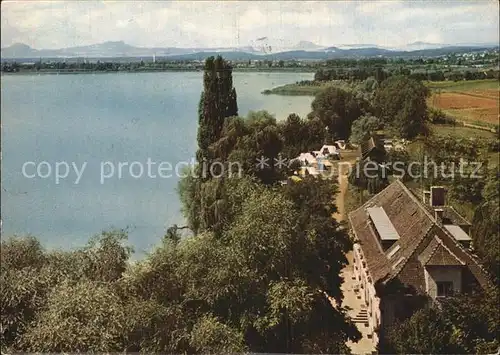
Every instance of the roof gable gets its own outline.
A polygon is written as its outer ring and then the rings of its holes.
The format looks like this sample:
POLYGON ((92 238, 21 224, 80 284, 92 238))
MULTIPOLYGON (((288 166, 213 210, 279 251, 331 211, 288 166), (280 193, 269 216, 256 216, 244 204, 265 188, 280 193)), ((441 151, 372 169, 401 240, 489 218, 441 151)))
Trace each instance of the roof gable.
POLYGON ((385 154, 385 149, 383 144, 378 137, 371 136, 370 138, 361 142, 360 147, 361 155, 362 159, 366 159, 370 154, 370 153, 374 151, 378 151, 385 154))
POLYGON ((466 264, 461 260, 448 248, 444 245, 440 238, 434 236, 425 249, 421 253, 418 258, 423 265, 428 266, 462 266, 466 264))

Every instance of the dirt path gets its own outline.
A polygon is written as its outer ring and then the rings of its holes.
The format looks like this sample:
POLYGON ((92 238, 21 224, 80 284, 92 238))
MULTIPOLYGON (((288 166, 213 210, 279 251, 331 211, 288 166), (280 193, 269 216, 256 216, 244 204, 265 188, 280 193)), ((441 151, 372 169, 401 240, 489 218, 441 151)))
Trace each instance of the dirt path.
MULTIPOLYGON (((358 298, 358 294, 354 291, 356 283, 353 277, 353 257, 352 252, 347 253, 348 264, 342 271, 342 276, 344 280, 341 286, 342 291, 344 296, 342 304, 343 307, 349 307, 348 316, 354 318, 365 306, 363 301, 358 298)), ((349 170, 346 165, 341 167, 338 177, 338 191, 336 198, 337 213, 334 214, 334 218, 338 221, 344 221, 347 217, 345 209, 345 198, 348 187, 348 176, 349 170)), ((355 324, 363 337, 356 343, 348 341, 347 344, 353 354, 371 354, 376 350, 372 341, 369 337, 368 328, 360 324, 355 324)), ((355 164, 355 152, 350 152, 354 155, 343 161, 346 163, 355 164)), ((332 305, 336 307, 335 302, 332 300, 332 305)))
POLYGON ((337 194, 335 204, 336 202, 337 209, 337 213, 334 214, 334 218, 338 221, 342 221, 346 219, 345 211, 344 204, 345 206, 344 199, 348 186, 347 175, 341 174, 339 172, 338 181, 338 185, 339 191, 337 194))
POLYGON ((356 151, 348 152, 349 158, 342 161, 342 165, 339 165, 338 184, 338 191, 335 202, 337 207, 337 213, 334 214, 334 218, 338 221, 342 221, 347 218, 345 208, 345 197, 348 187, 348 177, 349 169, 347 165, 348 164, 354 165, 356 160, 356 151))

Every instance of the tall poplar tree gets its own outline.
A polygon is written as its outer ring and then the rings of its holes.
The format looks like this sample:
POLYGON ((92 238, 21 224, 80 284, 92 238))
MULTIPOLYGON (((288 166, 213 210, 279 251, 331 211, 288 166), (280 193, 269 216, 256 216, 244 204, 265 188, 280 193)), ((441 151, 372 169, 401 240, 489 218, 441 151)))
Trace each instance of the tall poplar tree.
POLYGON ((196 171, 197 178, 189 176, 180 181, 179 188, 184 212, 187 217, 190 228, 195 232, 212 227, 217 223, 213 220, 217 215, 215 208, 221 201, 222 181, 209 181, 212 173, 218 175, 222 172, 216 169, 211 169, 212 163, 218 160, 223 162, 225 157, 219 156, 216 151, 210 149, 221 137, 225 121, 227 117, 237 116, 238 112, 236 96, 236 92, 233 86, 231 65, 220 56, 216 58, 212 57, 206 58, 203 79, 203 88, 198 109, 199 122, 198 131, 198 150, 196 155, 198 164, 196 171))
POLYGON ((220 56, 216 58, 212 57, 207 58, 205 63, 203 83, 203 91, 200 98, 199 107, 198 149, 197 157, 198 163, 205 162, 208 166, 216 157, 210 153, 209 147, 220 139, 222 129, 225 119, 232 116, 237 116, 238 112, 236 96, 236 92, 233 86, 232 75, 232 66, 220 56))

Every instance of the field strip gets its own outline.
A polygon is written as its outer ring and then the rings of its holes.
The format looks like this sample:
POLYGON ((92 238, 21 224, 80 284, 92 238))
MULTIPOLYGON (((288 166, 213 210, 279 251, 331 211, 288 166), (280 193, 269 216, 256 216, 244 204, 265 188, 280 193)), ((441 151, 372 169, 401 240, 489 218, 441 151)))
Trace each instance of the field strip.
MULTIPOLYGON (((480 98, 485 99, 495 100, 495 98, 491 96, 486 96, 470 92, 465 92, 457 91, 453 93, 459 94, 476 97, 480 98)), ((498 93, 500 98, 500 90, 498 93)))

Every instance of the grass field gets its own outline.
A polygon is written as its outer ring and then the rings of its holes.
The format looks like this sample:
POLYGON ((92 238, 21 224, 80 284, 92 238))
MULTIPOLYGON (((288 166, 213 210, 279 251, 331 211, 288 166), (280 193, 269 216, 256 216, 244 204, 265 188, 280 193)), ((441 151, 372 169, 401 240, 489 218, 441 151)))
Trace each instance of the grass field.
POLYGON ((461 126, 457 125, 458 126, 444 125, 430 125, 433 133, 440 135, 447 136, 447 135, 459 137, 472 138, 487 138, 492 139, 498 136, 493 133, 488 131, 466 127, 461 126))
POLYGON ((481 91, 486 90, 499 90, 499 83, 497 79, 484 79, 486 80, 481 80, 459 81, 447 81, 425 82, 425 85, 432 90, 451 91, 472 91, 477 90, 481 91))
POLYGON ((451 82, 427 82, 426 85, 432 90, 432 94, 428 101, 428 105, 442 110, 447 114, 461 121, 466 121, 470 123, 475 123, 480 125, 495 126, 499 124, 499 111, 500 93, 498 81, 495 79, 490 80, 482 80, 451 82))

